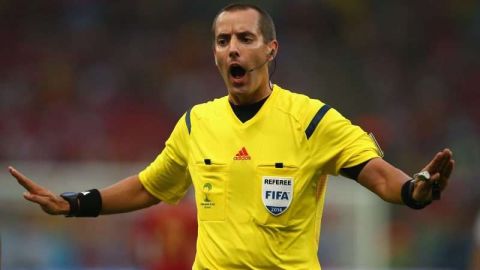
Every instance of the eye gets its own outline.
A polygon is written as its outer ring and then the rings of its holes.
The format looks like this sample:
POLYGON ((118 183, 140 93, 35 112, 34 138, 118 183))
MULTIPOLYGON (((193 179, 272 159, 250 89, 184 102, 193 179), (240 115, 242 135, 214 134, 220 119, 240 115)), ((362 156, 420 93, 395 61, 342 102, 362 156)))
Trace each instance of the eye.
POLYGON ((248 44, 253 42, 254 40, 254 38, 250 35, 242 35, 241 34, 240 39, 243 43, 247 43, 248 44))
POLYGON ((218 39, 217 37, 217 45, 218 45, 222 47, 226 46, 228 44, 228 40, 227 39, 223 37, 219 37, 218 39))
POLYGON ((249 37, 246 37, 242 40, 246 43, 252 43, 253 41, 253 39, 249 37))

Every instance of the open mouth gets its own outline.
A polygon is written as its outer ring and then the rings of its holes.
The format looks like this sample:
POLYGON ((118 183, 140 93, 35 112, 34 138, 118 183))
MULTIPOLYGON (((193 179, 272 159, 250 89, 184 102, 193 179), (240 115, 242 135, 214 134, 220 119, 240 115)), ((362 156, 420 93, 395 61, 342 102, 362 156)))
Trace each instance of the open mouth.
POLYGON ((232 77, 236 79, 239 79, 245 76, 246 72, 246 70, 242 67, 239 65, 235 64, 231 66, 230 67, 229 72, 232 77))

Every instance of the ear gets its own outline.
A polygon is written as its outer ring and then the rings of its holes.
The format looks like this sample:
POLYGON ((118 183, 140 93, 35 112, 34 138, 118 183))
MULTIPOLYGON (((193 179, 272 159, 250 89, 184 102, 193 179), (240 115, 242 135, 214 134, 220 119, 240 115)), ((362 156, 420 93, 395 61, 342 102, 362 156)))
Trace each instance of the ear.
POLYGON ((270 61, 271 61, 275 58, 278 51, 279 45, 277 40, 273 40, 268 43, 269 50, 268 54, 269 60, 270 61))
POLYGON ((214 58, 215 65, 218 66, 218 60, 216 54, 215 48, 213 46, 212 51, 214 58))

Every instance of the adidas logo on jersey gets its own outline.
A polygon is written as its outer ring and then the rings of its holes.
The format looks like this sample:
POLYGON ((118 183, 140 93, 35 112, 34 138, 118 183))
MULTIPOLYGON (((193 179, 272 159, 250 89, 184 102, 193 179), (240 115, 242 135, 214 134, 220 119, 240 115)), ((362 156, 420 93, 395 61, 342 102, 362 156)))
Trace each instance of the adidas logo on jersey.
POLYGON ((242 147, 242 149, 235 155, 233 159, 236 160, 250 160, 251 158, 246 149, 244 148, 246 147, 242 147))

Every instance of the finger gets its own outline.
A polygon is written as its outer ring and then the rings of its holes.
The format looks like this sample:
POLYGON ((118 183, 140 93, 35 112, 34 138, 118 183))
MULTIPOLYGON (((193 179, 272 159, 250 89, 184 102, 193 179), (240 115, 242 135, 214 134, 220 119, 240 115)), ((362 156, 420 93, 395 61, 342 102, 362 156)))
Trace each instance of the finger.
POLYGON ((455 160, 451 159, 449 163, 446 167, 444 173, 444 175, 446 178, 450 178, 451 174, 452 173, 455 166, 455 160))
POLYGON ((417 181, 419 190, 427 191, 429 192, 431 188, 432 183, 430 182, 432 181, 417 181))
POLYGON ((455 161, 454 160, 450 160, 447 164, 443 169, 441 172, 441 175, 440 180, 443 182, 447 182, 450 177, 451 174, 453 170, 455 163, 455 161))
POLYGON ((430 184, 431 184, 436 181, 438 181, 436 182, 440 181, 441 175, 438 171, 437 173, 432 174, 429 181, 427 182, 430 184))
POLYGON ((30 192, 26 192, 23 194, 25 199, 34 203, 38 204, 43 210, 45 212, 52 215, 65 214, 67 214, 69 210, 67 208, 67 210, 60 208, 58 202, 55 198, 54 196, 46 196, 34 194, 28 193, 30 192))
POLYGON ((434 173, 438 172, 439 167, 441 163, 443 156, 443 152, 438 152, 430 162, 423 170, 427 170, 430 174, 434 174, 434 173))
POLYGON ((449 163, 451 159, 451 155, 450 157, 447 153, 443 153, 442 159, 441 160, 439 164, 440 164, 438 168, 438 171, 436 172, 442 173, 442 170, 443 172, 445 168, 449 163))
POLYGON ((447 163, 448 165, 449 160, 451 159, 453 154, 452 153, 450 149, 446 148, 445 149, 437 153, 433 159, 427 166, 425 169, 429 171, 429 173, 433 174, 437 172, 440 172, 447 163))
POLYGON ((441 152, 442 154, 442 160, 441 164, 439 168, 439 171, 443 171, 442 170, 450 161, 453 157, 453 154, 450 149, 446 148, 441 152))
POLYGON ((453 153, 450 149, 446 148, 443 150, 443 153, 449 157, 450 159, 453 158, 453 153))
POLYGON ((38 204, 43 207, 44 206, 45 206, 49 203, 49 199, 48 197, 39 195, 33 194, 29 192, 25 192, 23 195, 23 197, 27 200, 38 204))
POLYGON ((16 178, 19 184, 23 186, 25 189, 31 193, 41 193, 46 192, 44 188, 38 185, 27 177, 11 166, 8 167, 10 174, 16 178))
POLYGON ((415 185, 414 193, 413 195, 416 200, 421 201, 426 201, 431 195, 431 183, 427 181, 419 181, 421 182, 416 182, 415 185))
POLYGON ((442 170, 441 172, 435 173, 435 174, 431 176, 431 181, 429 182, 437 182, 439 185, 441 190, 443 190, 447 187, 448 183, 448 180, 453 170, 454 164, 455 163, 454 160, 449 160, 449 161, 442 170))

